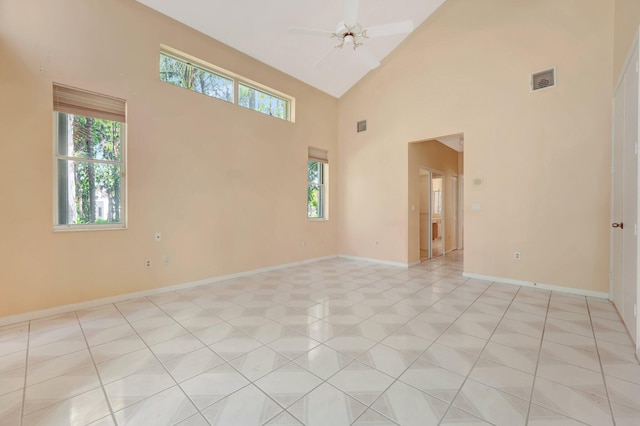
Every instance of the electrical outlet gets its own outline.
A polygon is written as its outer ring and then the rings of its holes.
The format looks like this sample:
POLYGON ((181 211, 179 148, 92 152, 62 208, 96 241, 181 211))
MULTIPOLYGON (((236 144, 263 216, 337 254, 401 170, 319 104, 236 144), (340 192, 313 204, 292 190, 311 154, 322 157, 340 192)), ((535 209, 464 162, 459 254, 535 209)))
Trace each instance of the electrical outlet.
POLYGON ((514 259, 516 260, 520 260, 521 258, 521 253, 519 251, 515 251, 517 252, 514 252, 514 259))
POLYGON ((155 234, 154 232, 154 241, 156 242, 160 242, 161 240, 161 234, 160 232, 156 232, 155 234))
POLYGON ((145 259, 144 264, 147 269, 151 268, 151 259, 145 259))

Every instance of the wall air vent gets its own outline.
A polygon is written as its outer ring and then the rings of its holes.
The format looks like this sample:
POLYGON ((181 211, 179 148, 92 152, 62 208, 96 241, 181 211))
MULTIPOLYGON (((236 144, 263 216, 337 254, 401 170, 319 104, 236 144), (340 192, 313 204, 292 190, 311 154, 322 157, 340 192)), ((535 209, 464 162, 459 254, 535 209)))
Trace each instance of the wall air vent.
POLYGON ((367 130, 367 124, 366 120, 362 120, 357 122, 357 131, 358 133, 363 132, 367 130))
POLYGON ((531 74, 530 87, 532 92, 549 88, 556 86, 556 71, 555 67, 548 69, 542 71, 531 74))

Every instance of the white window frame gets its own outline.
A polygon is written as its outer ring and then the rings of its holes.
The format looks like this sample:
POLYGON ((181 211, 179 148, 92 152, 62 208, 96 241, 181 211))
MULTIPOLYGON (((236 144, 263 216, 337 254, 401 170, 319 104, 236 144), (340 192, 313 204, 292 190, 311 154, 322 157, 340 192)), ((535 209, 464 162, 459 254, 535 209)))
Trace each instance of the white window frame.
MULTIPOLYGON (((272 96, 283 100, 287 102, 286 118, 281 118, 277 116, 272 117, 285 121, 295 123, 295 98, 282 92, 215 65, 166 45, 160 44, 160 53, 169 56, 197 67, 217 75, 233 80, 233 88, 232 101, 221 100, 225 102, 233 103, 237 106, 258 112, 264 115, 271 115, 239 105, 238 84, 239 83, 272 96)), ((212 97, 215 100, 220 98, 212 97)))
POLYGON ((328 189, 329 175, 329 171, 328 152, 324 150, 311 147, 309 147, 309 155, 307 161, 307 213, 307 219, 310 221, 329 221, 329 193, 328 189), (319 208, 321 215, 320 217, 310 217, 308 212, 309 200, 309 186, 320 186, 320 193, 319 208), (319 184, 309 180, 308 168, 310 162, 315 162, 321 164, 319 184))
POLYGON ((127 202, 126 145, 127 141, 126 122, 121 122, 120 147, 121 145, 120 161, 102 160, 61 155, 58 153, 59 123, 59 111, 53 111, 53 133, 52 137, 53 145, 53 177, 52 181, 53 187, 53 228, 54 232, 67 231, 91 231, 120 230, 127 229, 127 202), (80 162, 90 162, 98 164, 118 164, 120 168, 120 222, 116 223, 76 224, 60 224, 59 211, 59 172, 58 168, 59 164, 59 160, 64 160, 80 162))

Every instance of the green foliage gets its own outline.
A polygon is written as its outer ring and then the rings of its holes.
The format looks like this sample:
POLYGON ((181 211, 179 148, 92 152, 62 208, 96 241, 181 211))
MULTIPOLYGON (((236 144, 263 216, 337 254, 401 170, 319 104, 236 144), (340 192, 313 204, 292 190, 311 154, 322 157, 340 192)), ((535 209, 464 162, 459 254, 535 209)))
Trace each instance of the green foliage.
POLYGON ((322 191, 321 187, 322 181, 322 163, 314 161, 308 161, 308 218, 322 218, 322 191))
MULTIPOLYGON (((160 80, 200 93, 230 102, 234 101, 234 84, 233 80, 168 55, 160 53, 160 80)), ((283 119, 288 119, 288 101, 246 85, 239 82, 238 87, 238 105, 269 115, 283 119)))
POLYGON ((73 203, 75 207, 75 223, 80 224, 109 223, 117 223, 121 221, 121 186, 120 182, 121 176, 120 166, 116 163, 121 160, 121 134, 122 126, 120 122, 77 115, 67 115, 71 121, 73 147, 68 148, 72 151, 65 154, 73 159, 73 176, 69 176, 68 180, 73 180, 73 203), (108 200, 106 220, 97 217, 97 199, 104 199, 108 200), (93 160, 102 160, 97 162, 89 161, 82 161, 82 159, 93 160))
POLYGON ((288 102, 285 100, 240 83, 238 86, 238 105, 255 110, 262 113, 283 119, 287 119, 288 109, 288 102))
POLYGON ((208 71, 188 63, 164 54, 160 54, 160 80, 216 98, 231 102, 233 101, 233 80, 208 71))

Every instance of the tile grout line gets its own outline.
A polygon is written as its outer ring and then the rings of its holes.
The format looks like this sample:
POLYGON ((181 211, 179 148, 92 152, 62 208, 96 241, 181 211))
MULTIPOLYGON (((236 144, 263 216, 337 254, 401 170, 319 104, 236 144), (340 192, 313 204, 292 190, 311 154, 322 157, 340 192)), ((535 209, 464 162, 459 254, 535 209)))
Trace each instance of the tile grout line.
MULTIPOLYGON (((375 367, 370 367, 375 370, 381 372, 381 373, 393 378, 393 381, 368 405, 364 404, 367 407, 363 413, 355 419, 353 423, 355 423, 366 411, 370 409, 379 414, 385 418, 389 418, 383 414, 376 410, 373 406, 395 383, 399 381, 404 384, 405 383, 399 380, 399 379, 411 366, 416 361, 435 343, 434 339, 431 344, 420 353, 417 358, 398 375, 394 377, 386 373, 379 370, 375 367)), ((435 302, 430 305, 421 312, 410 319, 408 322, 414 319, 418 316, 423 313, 432 306, 436 304, 449 295, 466 282, 469 279, 465 279, 463 283, 460 284, 453 288, 442 297, 435 302)), ((444 334, 455 322, 458 318, 464 314, 473 304, 472 303, 460 313, 452 323, 444 329, 440 335, 444 334)), ((429 283, 428 287, 425 287, 423 290, 431 287, 439 281, 444 279, 453 274, 451 273, 445 277, 441 277, 432 283, 429 283)), ((474 299, 474 303, 484 292, 484 291, 474 299)), ((403 326, 396 328, 393 332, 399 330, 403 326)), ((381 339, 377 344, 383 344, 381 339)), ((426 393, 421 390, 416 389, 420 392, 426 393)), ((412 385, 406 385, 411 387, 415 389, 412 385)), ((390 419, 392 422, 396 423, 395 421, 390 419)), ((438 268, 434 269, 435 272, 440 266, 438 268)), ((410 294, 407 298, 412 296, 410 294)), ((422 337, 417 335, 416 335, 416 337, 422 337)), ((446 411, 443 416, 446 415, 446 411)), ((431 270, 427 272, 432 272, 431 270)), ((334 375, 338 373, 336 372, 334 375)), ((430 394, 427 395, 431 396, 430 394)))
MULTIPOLYGON (((432 341, 432 342, 428 347, 424 349, 418 357, 397 376, 394 379, 380 394, 377 398, 368 405, 367 409, 371 409, 385 417, 382 413, 380 413, 372 407, 395 383, 399 381, 404 384, 405 383, 399 380, 399 379, 411 366, 418 359, 435 343, 437 339, 432 341)), ((473 303, 472 303, 459 314, 455 317, 456 319, 443 330, 439 337, 447 331, 455 322, 458 319, 465 313, 490 286, 489 286, 475 298, 473 303)), ((425 311, 430 307, 435 305, 446 297, 452 293, 466 282, 469 280, 465 279, 461 284, 459 284, 453 288, 442 297, 428 307, 419 314, 417 314, 411 319, 413 319, 425 311)), ((453 272, 443 277, 441 277, 432 283, 429 284, 426 288, 431 287, 439 281, 444 279, 448 277, 453 274, 453 272)), ((431 396, 431 395, 419 389, 416 389, 420 392, 425 393, 431 396)), ((443 418, 447 414, 448 408, 443 415, 443 418)), ((415 389, 412 385, 406 385, 415 389)), ((434 271, 443 266, 442 265, 437 268, 434 271)), ((381 371, 374 367, 373 367, 377 371, 381 371)), ((379 343, 384 345, 381 341, 377 343, 379 343)), ((394 331, 397 331, 400 327, 394 331)), ((385 374, 387 373, 381 372, 385 374)), ((435 398, 439 400, 439 398, 435 398)))
MULTIPOLYGON (((347 393, 328 382, 331 377, 333 377, 346 368, 351 364, 357 361, 358 362, 363 363, 357 359, 359 358, 353 358, 350 356, 343 353, 343 352, 333 348, 324 344, 326 342, 321 342, 320 344, 336 351, 352 359, 351 360, 351 361, 347 363, 344 367, 335 372, 326 379, 326 380, 321 377, 318 376, 314 373, 310 371, 305 369, 305 371, 309 371, 309 372, 324 381, 319 385, 315 387, 301 397, 296 402, 300 400, 310 393, 312 392, 324 383, 326 383, 349 397, 361 403, 366 407, 364 411, 359 416, 354 419, 355 423, 366 411, 370 409, 379 414, 385 418, 389 418, 388 417, 374 409, 372 406, 394 383, 398 381, 398 378, 411 366, 409 366, 401 373, 396 377, 394 377, 386 373, 379 370, 378 368, 370 366, 367 364, 362 363, 370 368, 392 378, 393 378, 392 382, 384 389, 376 399, 369 404, 368 405, 363 403, 363 402, 358 399, 353 397, 347 393)), ((447 295, 451 293, 457 289, 461 284, 453 288, 448 292, 445 294, 447 295)), ((430 345, 422 351, 420 355, 416 358, 416 360, 425 352, 426 352, 431 345, 430 345)), ((433 283, 430 283, 429 286, 430 287, 438 281, 447 277, 441 277, 433 283)), ((394 305, 399 302, 400 301, 398 301, 384 308, 383 311, 394 305)), ((402 326, 394 328, 394 330, 390 333, 392 334, 402 327, 402 326)), ((385 339, 383 339, 376 342, 375 347, 377 344, 381 344, 388 347, 381 342, 385 339)), ((413 318, 409 318, 407 322, 410 321, 420 314, 416 314, 413 318)), ((284 409, 295 418, 299 420, 297 417, 290 413, 289 413, 288 409, 284 409)), ((445 297, 443 296, 442 298, 435 302, 430 305, 429 306, 433 305, 445 297)), ((352 328, 357 327, 358 324, 355 325, 347 328, 352 328)), ((379 293, 382 293, 391 289, 388 289, 383 291, 379 293)), ((456 319, 465 312, 463 311, 456 319)), ((367 284, 364 285, 359 287, 361 287, 368 285, 367 284)), ((370 320, 367 318, 362 321, 366 320, 370 320)), ((406 297, 404 298, 410 297, 410 295, 406 297)), ((376 322, 376 323, 380 325, 381 324, 376 322)), ((309 352, 308 350, 305 354, 309 352)), ((425 311, 423 309, 423 311, 421 313, 425 311)), ((377 313, 373 315, 377 315, 377 313)), ((419 337, 421 336, 417 336, 415 337, 419 337)), ((300 357, 304 355, 304 354, 300 356, 300 357)), ((427 307, 425 310, 428 309, 427 307)), ((387 335, 385 338, 388 337, 387 335)), ((292 403, 290 406, 293 405, 292 403)), ((382 278, 385 279, 387 278, 382 278)), ((400 285, 402 284, 397 284, 400 285)), ((357 290, 352 290, 355 291, 357 290)), ((347 309, 349 308, 344 308, 347 309)), ((394 349, 396 348, 391 348, 394 349)))
MULTIPOLYGON (((150 347, 138 332, 132 325, 130 320, 124 315, 118 306, 114 303, 112 304, 126 322, 132 329, 137 337, 143 342, 145 346, 151 353, 171 378, 177 385, 177 381, 173 377, 166 369, 160 360, 153 351, 151 351, 150 347)), ((121 411, 138 403, 148 399, 159 394, 168 389, 163 389, 129 405, 117 411, 121 411)), ((110 384, 134 375, 140 372, 153 367, 146 367, 141 369, 123 377, 113 381, 110 384)), ((133 350, 133 351, 118 355, 118 356, 102 362, 107 362, 122 356, 125 356, 137 351, 138 350, 133 350)), ((112 408, 108 397, 106 394, 106 390, 103 384, 102 386, 110 408, 112 408)), ((117 421, 115 421, 115 412, 112 410, 114 421, 117 426, 117 421)), ((125 303, 137 299, 132 299, 128 301, 124 301, 125 303)), ((94 364, 97 370, 97 365, 94 360, 94 364)), ((111 341, 106 343, 110 343, 116 340, 111 341)), ((93 354, 92 357, 93 360, 93 354)))
MULTIPOLYGON (((208 408, 216 403, 233 395, 250 385, 254 386, 271 400, 275 403, 279 405, 283 410, 281 411, 271 418, 267 420, 267 422, 278 416, 283 412, 289 413, 292 417, 297 418, 288 412, 286 408, 276 401, 270 396, 260 387, 252 380, 245 376, 242 372, 238 370, 232 365, 230 361, 239 358, 244 355, 242 355, 232 359, 232 360, 227 360, 221 356, 216 352, 208 345, 195 335, 191 330, 187 329, 177 320, 170 314, 158 304, 154 300, 149 299, 149 301, 157 307, 164 313, 170 317, 181 327, 185 329, 190 335, 203 344, 205 348, 209 350, 223 361, 223 363, 213 368, 215 369, 222 365, 226 364, 228 366, 234 371, 240 375, 250 383, 226 395, 219 400, 201 409, 197 405, 182 387, 181 383, 179 383, 167 369, 162 362, 153 351, 143 338, 139 336, 143 341, 147 347, 154 356, 176 383, 176 384, 184 394, 187 398, 194 406, 199 414, 211 425, 211 423, 207 417, 203 414, 202 410, 208 408)), ((258 347, 246 353, 254 352, 252 351, 256 350, 266 347, 272 350, 268 345, 261 342, 245 333, 240 329, 224 319, 219 317, 209 310, 190 300, 188 301, 194 304, 215 316, 221 320, 221 323, 224 323, 237 330, 247 337, 259 342, 261 346, 258 347)), ((278 352, 274 350, 274 352, 288 360, 287 364, 289 363, 293 363, 293 360, 286 357, 282 355, 278 352)), ((288 327, 282 324, 278 323, 280 325, 284 328, 295 331, 297 330, 288 327)), ((321 383, 309 391, 310 393, 323 383, 321 383)), ((257 379, 258 380, 267 375, 271 373, 271 372, 257 379)), ((280 367, 272 371, 272 372, 277 370, 284 366, 284 365, 280 367)), ((304 397, 304 395, 294 402, 296 402, 304 397)), ((323 343, 318 341, 319 345, 323 345, 323 343)), ((211 369, 199 374, 205 373, 208 371, 213 370, 211 369)), ((277 323, 277 321, 269 319, 269 320, 277 323)), ((133 329, 137 334, 137 330, 133 329)), ((126 318, 125 316, 125 320, 130 321, 126 318)), ((219 340, 221 341, 225 339, 219 340)), ((191 353, 196 351, 192 351, 191 353)), ((294 404, 290 404, 290 406, 294 404)))
MULTIPOLYGON (((519 288, 513 295, 508 304, 496 326, 478 354, 474 362, 462 383, 458 388, 454 396, 448 406, 439 423, 440 424, 454 405, 455 400, 459 395, 462 389, 468 380, 475 367, 480 360, 483 353, 512 304, 520 290, 519 288)), ((470 307, 477 302, 477 300, 489 290, 497 282, 492 282, 476 299, 470 307)), ((491 423, 489 420, 469 413, 475 417, 479 418, 484 421, 491 423)), ((458 409, 460 408, 456 407, 454 408, 458 409)))
POLYGON ((587 306, 587 310, 589 314, 589 320, 590 322, 597 354, 600 367, 600 371, 602 376, 605 393, 610 411, 611 418, 614 426, 616 425, 616 422, 607 384, 606 375, 605 375, 599 348, 598 344, 598 340, 595 332, 595 328, 593 322, 590 305, 588 300, 585 296, 585 301, 587 306))
MULTIPOLYGON (((157 355, 151 348, 151 347, 139 333, 128 318, 122 312, 119 307, 114 304, 115 307, 140 339, 159 364, 174 382, 176 387, 179 388, 182 393, 193 406, 198 414, 211 426, 211 423, 198 406, 187 393, 175 377, 171 373, 157 355)), ((189 330, 185 327, 164 309, 154 301, 148 297, 144 297, 143 299, 147 300, 172 319, 177 324, 185 330, 193 337, 201 343, 208 349, 217 356, 225 363, 228 364, 226 360, 220 356, 207 345, 203 342, 189 330)), ((146 400, 167 390, 166 388, 156 393, 148 396, 137 402, 136 403, 146 400)), ((157 344, 165 343, 174 339, 170 339, 165 341, 156 343, 157 344)), ((194 415, 188 417, 179 421, 179 422, 187 419, 194 415)), ((200 349, 197 349, 188 353, 192 353, 200 349)), ((139 372, 132 373, 130 376, 139 372)), ((179 293, 175 292, 174 293, 179 295, 179 293)), ((183 356, 188 354, 182 354, 183 356)))
POLYGON ((545 316, 544 323, 542 329, 542 333, 540 337, 540 341, 537 359, 536 360, 536 365, 533 374, 533 378, 531 390, 529 398, 529 402, 527 412, 525 419, 525 425, 528 425, 530 418, 531 408, 533 404, 533 398, 537 376, 538 366, 539 368, 539 362, 541 355, 542 351, 542 347, 544 340, 545 331, 550 307, 551 299, 553 295, 553 291, 549 291, 549 296, 547 302, 547 307, 545 312, 545 316))
POLYGON ((109 410, 110 415, 115 425, 117 424, 114 411, 106 391, 104 384, 97 367, 91 348, 87 339, 83 325, 78 316, 78 311, 74 311, 75 316, 82 333, 83 338, 87 347, 87 350, 89 353, 93 367, 97 377, 103 394, 109 410))
POLYGON ((24 382, 19 417, 19 425, 21 426, 23 425, 24 409, 26 398, 27 380, 29 361, 30 342, 31 322, 33 321, 29 320, 27 326, 27 338, 25 356, 25 365, 24 382))

